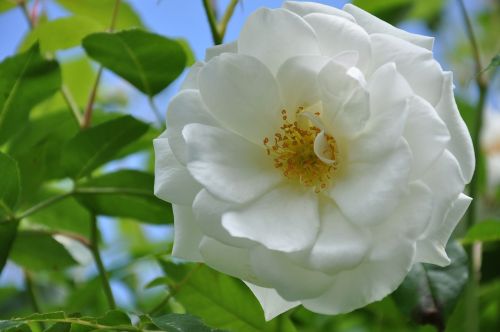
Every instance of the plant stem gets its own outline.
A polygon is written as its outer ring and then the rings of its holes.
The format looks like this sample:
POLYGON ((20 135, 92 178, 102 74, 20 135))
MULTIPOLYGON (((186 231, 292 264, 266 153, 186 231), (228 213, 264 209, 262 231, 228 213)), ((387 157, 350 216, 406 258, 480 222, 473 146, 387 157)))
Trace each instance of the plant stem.
POLYGON ((98 246, 99 237, 99 233, 96 215, 92 215, 91 222, 91 240, 90 238, 91 249, 100 277, 105 295, 107 299, 108 303, 110 309, 116 309, 116 305, 107 274, 101 258, 98 246))
POLYGON ((235 8, 238 3, 238 0, 232 0, 226 9, 226 10, 221 20, 219 27, 219 32, 221 40, 221 43, 224 38, 227 28, 228 23, 232 16, 235 8))
MULTIPOLYGON (((89 127, 91 123, 94 105, 97 93, 103 70, 103 66, 99 66, 95 81, 90 92, 84 113, 83 120, 81 124, 82 129, 89 127)), ((120 5, 121 0, 116 0, 114 5, 110 24, 108 32, 113 32, 115 27, 120 5)))
POLYGON ((222 38, 218 29, 217 24, 217 20, 214 13, 210 0, 203 0, 203 4, 209 24, 212 36, 213 41, 215 45, 218 45, 222 43, 222 38))
POLYGON ((151 108, 157 120, 161 127, 164 127, 164 121, 158 108, 154 102, 153 98, 152 96, 148 96, 148 101, 151 108))
POLYGON ((31 215, 52 205, 66 198, 71 196, 74 192, 69 192, 55 196, 49 198, 36 204, 19 215, 19 216, 15 217, 15 220, 21 220, 31 215))
MULTIPOLYGON (((27 270, 24 270, 25 285, 26 289, 27 292, 31 302, 31 304, 35 313, 41 313, 40 307, 35 293, 34 286, 32 278, 30 274, 27 270)), ((39 326, 42 331, 45 330, 45 324, 42 322, 38 322, 39 326)))
POLYGON ((26 19, 30 29, 31 31, 34 27, 34 25, 28 10, 25 0, 21 0, 17 3, 23 14, 23 15, 26 19))

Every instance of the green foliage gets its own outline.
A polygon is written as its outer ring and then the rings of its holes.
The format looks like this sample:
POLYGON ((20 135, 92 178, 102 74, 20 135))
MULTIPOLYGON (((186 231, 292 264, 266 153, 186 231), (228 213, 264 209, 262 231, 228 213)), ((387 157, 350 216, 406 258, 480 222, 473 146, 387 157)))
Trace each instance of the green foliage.
POLYGON ((0 152, 0 174, 2 174, 2 177, 0 181, 0 219, 8 217, 12 214, 12 210, 16 207, 19 199, 21 189, 20 184, 20 177, 18 167, 16 161, 7 155, 0 152))
POLYGON ((203 332, 223 332, 222 330, 209 328, 198 318, 194 316, 186 314, 168 314, 158 317, 151 318, 151 321, 158 327, 164 331, 169 332, 188 332, 192 331, 203 332))
POLYGON ((462 243, 466 244, 470 244, 476 241, 487 242, 496 241, 500 241, 500 220, 487 220, 476 224, 468 230, 466 236, 462 239, 462 243))
POLYGON ((403 283, 393 295, 401 311, 408 316, 412 317, 417 323, 430 324, 437 326, 444 326, 447 319, 452 313, 463 290, 467 282, 468 276, 467 256, 463 248, 457 243, 452 243, 447 246, 447 252, 452 262, 449 266, 443 268, 430 264, 415 264, 403 283))
POLYGON ((123 170, 93 178, 78 185, 78 200, 91 211, 98 215, 104 215, 118 217, 132 218, 141 221, 158 224, 173 223, 173 214, 171 205, 157 198, 153 194, 153 190, 154 178, 152 174, 133 170, 123 170), (89 189, 94 189, 98 192, 100 188, 104 193, 86 193, 89 189))
POLYGON ((116 154, 123 148, 137 139, 147 131, 148 127, 145 123, 137 120, 130 116, 124 116, 117 119, 111 120, 79 133, 68 142, 63 151, 63 165, 68 175, 76 179, 88 175, 99 166, 113 159, 116 154))
POLYGON ((0 65, 0 144, 5 142, 11 136, 19 130, 27 122, 30 110, 37 104, 52 95, 60 88, 61 82, 61 75, 59 67, 56 61, 50 60, 46 60, 41 56, 37 45, 36 45, 26 52, 6 59, 0 65))
POLYGON ((0 13, 7 11, 16 7, 16 2, 13 0, 0 0, 0 13))
POLYGON ((187 57, 183 46, 178 42, 159 35, 139 30, 128 30, 115 33, 97 33, 86 37, 83 41, 83 47, 89 56, 128 81, 138 89, 149 96, 153 96, 160 92, 181 74, 187 62, 187 57))
POLYGON ((17 222, 2 222, 0 225, 0 274, 4 267, 11 250, 11 248, 17 233, 17 229, 18 225, 17 222))

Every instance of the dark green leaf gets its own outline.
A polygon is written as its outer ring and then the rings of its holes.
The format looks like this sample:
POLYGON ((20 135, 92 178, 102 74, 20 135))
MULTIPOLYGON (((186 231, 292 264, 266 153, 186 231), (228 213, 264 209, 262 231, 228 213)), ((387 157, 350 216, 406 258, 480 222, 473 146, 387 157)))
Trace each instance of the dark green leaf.
POLYGON ((163 331, 170 332, 189 332, 193 331, 200 332, 222 332, 222 330, 217 329, 213 329, 207 326, 197 317, 187 314, 177 314, 173 313, 171 314, 167 314, 159 317, 155 317, 151 318, 152 322, 159 328, 163 331))
MULTIPOLYGON (((94 20, 104 26, 109 27, 116 0, 81 0, 77 1, 71 0, 56 0, 62 6, 76 15, 83 16, 94 20)), ((120 29, 135 27, 142 27, 143 25, 138 15, 134 11, 128 3, 121 1, 116 20, 115 28, 119 30, 120 29)))
POLYGON ((123 170, 93 178, 85 182, 78 186, 78 190, 84 194, 78 194, 78 200, 90 210, 97 214, 102 215, 133 218, 141 221, 159 224, 171 223, 173 219, 173 215, 171 205, 155 197, 153 193, 154 178, 151 174, 139 171, 131 170, 123 170), (96 194, 85 193, 85 190, 91 191, 91 188, 98 189, 100 188, 105 192, 96 194), (111 189, 106 192, 106 188, 111 189))
POLYGON ((105 315, 101 317, 96 320, 98 324, 107 325, 107 326, 126 325, 131 325, 131 321, 129 316, 124 312, 119 310, 110 310, 112 311, 108 311, 105 315))
POLYGON ((176 41, 159 35, 139 30, 127 30, 115 33, 98 33, 87 36, 83 41, 82 45, 89 56, 129 82, 145 94, 153 96, 160 92, 181 74, 185 67, 187 58, 183 46, 176 41))
POLYGON ((75 265, 77 263, 71 255, 67 251, 64 246, 55 240, 51 235, 41 232, 19 231, 12 247, 10 257, 14 262, 30 270, 61 270, 67 267, 75 265))
POLYGON ((9 255, 17 233, 18 222, 10 221, 0 223, 0 273, 1 273, 9 255))
POLYGON ((488 220, 476 224, 471 228, 468 231, 466 235, 462 240, 462 243, 467 244, 473 243, 475 241, 487 242, 500 240, 500 220, 488 220))
POLYGON ((56 323, 44 330, 44 332, 70 332, 71 328, 71 324, 69 323, 56 323))
MULTIPOLYGON (((264 314, 260 305, 249 289, 239 280, 222 274, 202 265, 177 265, 167 261, 160 260, 163 269, 172 280, 171 288, 176 289, 175 298, 185 307, 187 312, 200 317, 209 325, 217 328, 226 329, 230 331, 248 332, 276 331, 278 323, 277 319, 268 322, 264 321, 264 314), (182 285, 176 286, 182 282, 182 285)), ((293 327, 286 317, 281 323, 282 331, 294 331, 293 327)))
POLYGON ((61 75, 59 67, 56 61, 43 59, 39 52, 37 44, 28 51, 6 59, 0 65, 0 144, 4 142, 12 135, 22 128, 28 119, 30 110, 37 104, 52 95, 60 88, 61 82, 61 75))
POLYGON ((1 176, 0 181, 0 220, 2 220, 4 216, 12 215, 12 211, 14 210, 18 202, 20 194, 20 179, 19 170, 16 161, 4 153, 0 152, 0 172, 1 176))
POLYGON ((458 243, 454 242, 447 245, 447 252, 451 260, 451 264, 444 268, 429 264, 415 264, 405 280, 399 288, 393 293, 393 297, 402 312, 407 315, 412 317, 417 323, 426 324, 431 324, 435 326, 444 326, 446 321, 451 314, 468 280, 468 275, 467 256, 464 250, 458 243))
POLYGON ((413 5, 414 0, 380 0, 376 1, 370 0, 354 0, 352 3, 378 17, 383 20, 392 24, 395 24, 402 20, 411 10, 413 5))
POLYGON ((123 117, 106 122, 79 133, 68 142, 63 152, 63 161, 67 174, 74 178, 80 178, 89 174, 95 169, 105 163, 113 159, 118 152, 124 147, 133 142, 141 136, 147 131, 148 127, 145 123, 139 121, 130 116, 123 116, 123 117))

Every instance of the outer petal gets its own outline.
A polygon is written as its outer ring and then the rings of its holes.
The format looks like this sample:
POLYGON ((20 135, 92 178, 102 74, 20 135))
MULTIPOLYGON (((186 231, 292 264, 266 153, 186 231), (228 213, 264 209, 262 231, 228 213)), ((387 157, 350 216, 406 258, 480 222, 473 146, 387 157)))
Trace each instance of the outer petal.
POLYGON ((258 60, 249 56, 225 53, 214 58, 200 71, 199 78, 200 91, 205 103, 214 117, 224 126, 257 144, 262 144, 264 137, 272 137, 281 123, 280 112, 282 108, 280 98, 279 89, 273 76, 267 68, 258 60))
POLYGON ((321 3, 298 1, 286 1, 283 5, 283 7, 303 17, 309 14, 315 13, 319 13, 331 15, 341 17, 349 20, 355 22, 354 18, 348 13, 342 10, 327 5, 319 4, 321 3))
POLYGON ((451 137, 450 141, 447 148, 457 159, 460 165, 461 170, 466 183, 470 182, 471 179, 474 172, 475 164, 474 150, 470 134, 458 110, 453 93, 453 80, 451 72, 446 72, 444 76, 441 97, 441 99, 436 107, 438 114, 448 127, 451 137))
POLYGON ((249 17, 240 34, 238 45, 239 53, 254 56, 267 65, 270 70, 275 73, 284 61, 288 58, 299 55, 319 55, 320 53, 315 34, 311 27, 299 16, 285 9, 273 9, 261 8, 255 12, 249 17))
POLYGON ((230 202, 243 203, 256 198, 276 185, 284 179, 273 166, 272 161, 267 155, 265 149, 251 143, 239 136, 223 129, 200 124, 190 124, 185 126, 182 133, 187 144, 187 168, 194 178, 202 184, 210 192, 220 198, 230 202))
POLYGON ((358 52, 359 56, 357 67, 364 69, 368 67, 371 55, 370 37, 361 27, 345 18, 325 14, 316 13, 305 16, 305 20, 312 26, 317 36, 322 54, 332 57, 344 51, 353 50, 358 52))
POLYGON ((312 248, 303 253, 292 254, 291 259, 308 268, 321 271, 328 274, 333 274, 354 268, 361 263, 371 248, 371 236, 367 229, 361 228, 347 220, 341 213, 339 209, 329 200, 325 199, 320 206, 321 208, 321 228, 317 239, 312 248))
POLYGON ((213 126, 217 126, 216 120, 212 117, 207 108, 202 101, 201 96, 198 90, 190 90, 184 90, 177 94, 170 102, 166 118, 168 129, 166 132, 166 136, 168 139, 172 150, 177 159, 184 165, 186 164, 186 144, 182 134, 183 127, 191 123, 199 123, 213 126))
POLYGON ((244 282, 249 288, 255 296, 263 308, 266 321, 268 321, 274 318, 284 312, 301 304, 297 301, 290 302, 285 300, 277 293, 275 289, 261 287, 248 282, 244 282))
POLYGON ((219 55, 223 53, 237 53, 238 51, 238 46, 237 41, 227 43, 213 46, 206 49, 205 57, 205 61, 209 61, 210 60, 214 57, 219 55))
POLYGON ((433 46, 434 38, 417 34, 413 34, 397 28, 391 25, 371 14, 351 4, 346 4, 343 9, 354 17, 357 23, 365 29, 369 34, 378 33, 382 33, 391 35, 395 37, 400 38, 421 47, 431 50, 433 46))
POLYGON ((250 239, 260 243, 267 248, 287 252, 302 250, 313 243, 319 230, 319 217, 317 197, 314 192, 291 185, 283 185, 272 190, 248 205, 232 212, 226 213, 223 217, 223 225, 232 236, 250 239))
POLYGON ((189 89, 198 89, 198 76, 199 72, 201 69, 205 64, 205 63, 201 61, 196 61, 191 67, 186 77, 181 85, 180 90, 189 89))
POLYGON ((374 68, 389 62, 395 62, 398 70, 406 79, 413 90, 416 94, 424 98, 433 105, 437 104, 441 97, 441 90, 443 79, 443 73, 440 65, 433 57, 432 52, 390 35, 382 34, 374 34, 370 36, 373 53, 373 64, 374 68))
POLYGON ((202 189, 197 195, 193 203, 193 211, 196 218, 195 219, 205 235, 214 239, 224 244, 235 247, 247 247, 255 245, 255 242, 245 239, 232 237, 226 229, 222 225, 222 216, 225 212, 236 209, 239 205, 221 200, 210 194, 206 189, 202 189))
POLYGON ((450 139, 449 132, 445 124, 438 115, 433 107, 427 101, 417 96, 415 96, 409 99, 409 112, 408 121, 404 131, 404 136, 408 143, 412 152, 413 158, 411 176, 412 179, 419 178, 428 168, 444 151, 450 139))
POLYGON ((367 260, 354 269, 340 273, 334 278, 332 286, 318 297, 302 301, 302 304, 308 309, 318 313, 333 315, 333 314, 346 313, 370 303, 381 299, 389 294, 399 286, 407 274, 412 264, 415 250, 412 242, 404 238, 387 238, 382 240, 379 247, 375 247, 371 252, 367 260))
POLYGON ((205 263, 211 267, 217 270, 235 277, 255 283, 261 284, 259 279, 252 269, 250 262, 249 250, 226 245, 211 238, 204 236, 200 244, 199 249, 205 263))
POLYGON ((161 136, 153 141, 155 152, 155 175, 154 192, 156 196, 166 201, 178 204, 190 205, 196 195, 201 189, 201 185, 193 179, 185 167, 178 162, 171 150, 168 139, 165 138, 165 132, 161 136))
POLYGON ((194 216, 192 212, 191 206, 186 206, 173 204, 174 222, 174 244, 172 254, 175 257, 191 261, 201 262, 202 258, 198 248, 203 236, 194 219, 194 216))
POLYGON ((333 278, 323 273, 310 270, 294 264, 288 260, 285 254, 278 252, 268 250, 262 247, 255 247, 250 251, 251 257, 252 268, 263 281, 275 288, 280 296, 288 301, 295 301, 320 296, 331 284, 333 278))

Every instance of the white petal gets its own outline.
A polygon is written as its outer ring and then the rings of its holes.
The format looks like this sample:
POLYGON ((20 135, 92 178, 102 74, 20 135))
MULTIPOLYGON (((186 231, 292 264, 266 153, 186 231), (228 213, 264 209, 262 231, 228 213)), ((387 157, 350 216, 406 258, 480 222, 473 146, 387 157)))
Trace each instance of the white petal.
POLYGON ((443 222, 438 229, 435 229, 433 233, 423 240, 417 242, 417 250, 416 261, 434 264, 441 266, 445 266, 449 264, 450 260, 445 251, 445 247, 454 229, 465 213, 472 200, 473 199, 461 193, 449 209, 443 222))
POLYGON ((240 34, 238 42, 238 49, 239 53, 254 56, 267 65, 270 70, 275 73, 284 61, 288 58, 299 55, 319 55, 320 51, 315 34, 311 27, 299 16, 285 9, 273 9, 261 8, 256 11, 249 17, 240 34))
POLYGON ((213 126, 217 126, 216 120, 212 117, 207 108, 202 101, 201 96, 198 90, 193 90, 190 89, 179 92, 171 101, 168 108, 166 120, 168 129, 166 132, 166 136, 169 140, 170 146, 174 154, 181 164, 186 165, 186 145, 182 133, 184 126, 191 123, 199 123, 213 126))
POLYGON ((337 274, 334 278, 332 286, 318 297, 302 301, 302 303, 306 308, 315 312, 330 315, 349 312, 373 302, 380 300, 395 290, 402 282, 410 269, 414 255, 414 245, 408 239, 386 238, 380 245, 370 252, 370 256, 356 268, 337 274))
POLYGON ((318 270, 328 274, 334 274, 344 270, 348 270, 354 268, 362 262, 372 245, 370 233, 365 229, 361 228, 347 220, 341 213, 339 209, 329 200, 321 204, 321 228, 317 239, 312 248, 304 253, 291 254, 291 259, 298 263, 314 270, 318 270))
POLYGON ((211 267, 217 270, 235 277, 241 279, 256 283, 260 283, 259 279, 252 269, 250 262, 249 250, 247 249, 238 248, 226 245, 211 238, 204 235, 199 247, 200 253, 205 263, 211 267))
POLYGON ((180 90, 189 89, 198 89, 198 76, 199 72, 204 65, 205 65, 205 63, 200 61, 197 61, 192 65, 187 74, 185 79, 181 85, 180 90))
POLYGON ((434 59, 431 51, 417 46, 411 43, 386 34, 372 34, 371 39, 373 62, 374 69, 389 62, 395 62, 398 70, 405 78, 415 93, 425 99, 434 106, 437 104, 441 96, 441 90, 443 79, 443 72, 438 62, 434 59))
POLYGON ((343 9, 354 17, 357 23, 365 29, 369 34, 380 33, 388 34, 407 41, 424 48, 431 50, 433 46, 434 38, 417 34, 413 34, 397 28, 361 9, 351 4, 346 4, 343 9))
POLYGON ((331 277, 323 273, 304 268, 294 264, 287 258, 285 254, 269 250, 260 246, 250 249, 252 268, 262 280, 277 290, 278 294, 287 301, 295 301, 320 296, 328 287, 332 281, 331 277))
POLYGON ((179 204, 190 205, 196 195, 201 189, 201 185, 194 180, 185 167, 178 162, 173 153, 170 147, 168 139, 164 138, 164 133, 161 136, 153 141, 155 153, 155 173, 154 194, 158 197, 169 202, 179 204))
POLYGON ((313 2, 293 1, 286 1, 283 5, 283 7, 303 17, 309 14, 316 13, 320 13, 342 17, 349 20, 354 22, 354 18, 351 15, 344 11, 334 7, 318 3, 313 2))
POLYGON ((247 206, 223 215, 223 225, 232 236, 250 239, 260 243, 267 248, 287 252, 297 251, 311 245, 315 239, 319 228, 319 216, 317 196, 312 190, 306 190, 293 185, 283 185, 272 190, 247 206))
POLYGON ((371 225, 379 223, 389 216, 398 205, 402 195, 407 189, 409 173, 411 164, 411 154, 407 145, 403 140, 396 149, 387 154, 381 155, 376 159, 371 160, 364 162, 352 162, 344 166, 344 173, 335 178, 329 194, 338 205, 343 214, 350 220, 355 223, 361 225, 371 225))
POLYGON ((267 154, 265 148, 253 144, 239 136, 223 129, 200 124, 190 124, 185 126, 182 132, 187 145, 187 168, 195 179, 199 182, 211 193, 224 200, 239 203, 243 203, 261 195, 283 180, 282 175, 274 168, 272 159, 267 154))
POLYGON ((281 123, 281 117, 280 112, 282 108, 278 86, 273 76, 265 66, 254 57, 226 53, 212 59, 200 72, 199 77, 200 92, 205 103, 214 117, 224 126, 257 144, 262 144, 264 137, 272 137, 281 123))
POLYGON ((409 99, 409 111, 408 120, 404 132, 404 136, 410 147, 413 156, 412 169, 410 177, 413 179, 419 178, 443 152, 450 139, 450 135, 445 123, 441 120, 432 106, 422 98, 415 96, 409 99))
POLYGON ((238 46, 237 41, 227 43, 213 46, 206 49, 205 57, 205 61, 209 61, 210 60, 214 57, 224 53, 237 53, 238 51, 238 46))
POLYGON ((318 102, 320 98, 318 82, 317 80, 318 74, 326 63, 330 61, 330 58, 322 56, 296 56, 285 61, 278 71, 277 76, 277 80, 280 88, 282 99, 285 104, 285 108, 291 113, 296 111, 298 107, 308 107, 318 102))
POLYGON ((197 223, 204 234, 226 245, 237 247, 248 247, 254 245, 255 242, 245 239, 232 237, 226 229, 222 225, 222 215, 226 212, 235 209, 238 205, 233 203, 224 201, 217 198, 210 194, 206 189, 202 189, 197 195, 193 203, 193 210, 197 223))
POLYGON ((314 141, 314 152, 319 159, 324 163, 328 165, 332 165, 336 162, 332 155, 330 146, 324 131, 321 131, 316 137, 314 141))
POLYGON ((245 283, 256 297, 263 309, 266 321, 271 320, 277 316, 301 304, 299 301, 294 301, 290 302, 285 300, 277 293, 275 289, 261 287, 248 282, 245 283))
POLYGON ((436 107, 437 112, 446 124, 452 137, 447 148, 458 160, 464 178, 467 184, 471 180, 475 166, 474 150, 470 134, 459 112, 454 98, 453 89, 453 80, 451 72, 446 72, 444 76, 443 84, 442 88, 441 99, 436 107))
POLYGON ((358 52, 359 58, 358 67, 364 70, 368 67, 371 55, 370 37, 366 31, 356 24, 344 18, 325 14, 315 13, 308 15, 304 18, 313 28, 317 36, 322 54, 332 57, 344 51, 352 50, 358 52))
POLYGON ((194 219, 194 216, 192 212, 191 206, 186 206, 175 204, 173 204, 174 222, 174 242, 172 256, 183 259, 196 262, 201 262, 202 258, 198 248, 203 236, 194 219))

